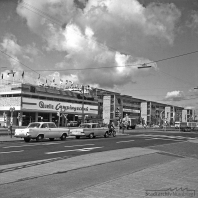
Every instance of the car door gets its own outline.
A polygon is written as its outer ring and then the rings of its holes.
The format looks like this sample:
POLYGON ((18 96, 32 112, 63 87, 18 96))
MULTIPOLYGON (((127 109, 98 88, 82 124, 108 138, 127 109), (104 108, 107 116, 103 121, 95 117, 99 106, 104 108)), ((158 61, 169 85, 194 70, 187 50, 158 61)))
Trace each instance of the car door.
POLYGON ((58 129, 54 123, 48 123, 49 130, 48 137, 51 138, 56 138, 61 136, 61 131, 60 133, 59 127, 58 129))
POLYGON ((85 124, 83 129, 83 133, 84 132, 86 136, 90 136, 88 135, 94 132, 92 126, 92 124, 85 124))
POLYGON ((100 136, 101 134, 101 129, 99 125, 100 124, 95 123, 94 125, 93 123, 94 135, 96 136, 100 136))
POLYGON ((44 138, 49 138, 50 134, 49 133, 49 128, 47 123, 43 123, 40 128, 41 134, 44 134, 44 138))

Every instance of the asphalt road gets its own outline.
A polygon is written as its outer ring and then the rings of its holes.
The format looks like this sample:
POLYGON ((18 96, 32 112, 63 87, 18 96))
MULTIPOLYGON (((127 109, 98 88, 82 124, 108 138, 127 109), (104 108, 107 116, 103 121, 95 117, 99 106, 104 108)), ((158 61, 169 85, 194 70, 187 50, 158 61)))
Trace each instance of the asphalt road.
MULTIPOLYGON (((179 158, 188 157, 198 158, 198 144, 188 142, 197 138, 198 138, 198 133, 160 132, 142 130, 144 131, 128 131, 129 135, 123 136, 118 136, 114 138, 101 138, 89 139, 85 138, 77 140, 78 139, 68 139, 65 141, 50 141, 46 140, 39 142, 33 141, 29 143, 25 143, 23 140, 15 142, 2 142, 0 146, 0 165, 12 164, 22 162, 31 162, 33 163, 28 163, 28 166, 34 166, 40 162, 32 162, 38 160, 45 160, 40 163, 47 163, 54 160, 59 160, 80 155, 84 155, 95 152, 100 152, 125 148, 141 147, 145 147, 159 150, 159 152, 118 161, 111 162, 70 171, 60 172, 56 174, 40 177, 32 179, 28 179, 0 186, 1 196, 5 198, 38 197, 49 198, 60 197, 71 194, 78 191, 88 187, 92 189, 92 186, 106 182, 147 168, 166 163, 179 158)), ((24 166, 19 165, 19 167, 15 166, 15 168, 24 168, 24 166)), ((5 169, 4 171, 11 171, 5 169)))
MULTIPOLYGON (((68 139, 65 141, 51 141, 45 140, 40 142, 32 141, 30 143, 26 143, 22 140, 23 141, 11 142, 7 142, 1 143, 0 148, 0 165, 4 165, 25 162, 31 162, 39 160, 46 160, 41 163, 47 163, 53 160, 59 160, 75 156, 82 155, 95 152, 100 152, 125 148, 136 147, 150 147, 157 146, 161 149, 160 145, 173 144, 173 143, 184 142, 195 139, 198 135, 198 133, 180 133, 176 132, 172 133, 164 132, 157 133, 152 131, 148 132, 135 132, 125 136, 120 136, 108 138, 99 138, 91 139, 83 138, 78 140, 76 139, 68 139)), ((188 151, 191 152, 191 150, 188 151)))

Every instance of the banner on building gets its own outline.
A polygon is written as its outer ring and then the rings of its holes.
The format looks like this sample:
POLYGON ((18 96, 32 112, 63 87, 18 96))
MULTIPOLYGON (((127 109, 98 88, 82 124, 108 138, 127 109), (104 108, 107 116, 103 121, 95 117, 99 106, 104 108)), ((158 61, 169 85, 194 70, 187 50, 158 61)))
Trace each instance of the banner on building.
POLYGON ((103 99, 103 122, 105 123, 109 123, 110 117, 110 115, 111 111, 110 113, 111 107, 111 96, 104 96, 103 99))

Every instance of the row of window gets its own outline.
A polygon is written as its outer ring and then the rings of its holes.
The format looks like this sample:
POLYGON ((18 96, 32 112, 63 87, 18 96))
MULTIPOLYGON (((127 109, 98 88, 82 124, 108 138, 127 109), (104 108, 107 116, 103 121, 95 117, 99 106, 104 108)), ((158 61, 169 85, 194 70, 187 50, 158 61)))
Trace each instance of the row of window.
MULTIPOLYGON (((44 100, 58 101, 65 102, 73 103, 82 104, 82 101, 71 100, 67 99, 59 98, 48 97, 35 95, 19 94, 4 94, 6 95, 1 95, 1 97, 21 97, 30 98, 44 100)), ((89 101, 84 101, 84 104, 91 105, 96 105, 96 103, 88 102, 89 101)))

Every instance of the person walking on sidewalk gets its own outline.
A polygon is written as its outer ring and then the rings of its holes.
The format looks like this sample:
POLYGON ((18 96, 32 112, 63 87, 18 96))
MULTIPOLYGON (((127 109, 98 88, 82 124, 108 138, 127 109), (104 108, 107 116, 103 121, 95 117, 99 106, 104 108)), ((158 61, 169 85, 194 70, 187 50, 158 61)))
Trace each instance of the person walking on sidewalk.
POLYGON ((122 134, 123 133, 124 135, 125 124, 123 120, 121 123, 122 134))

